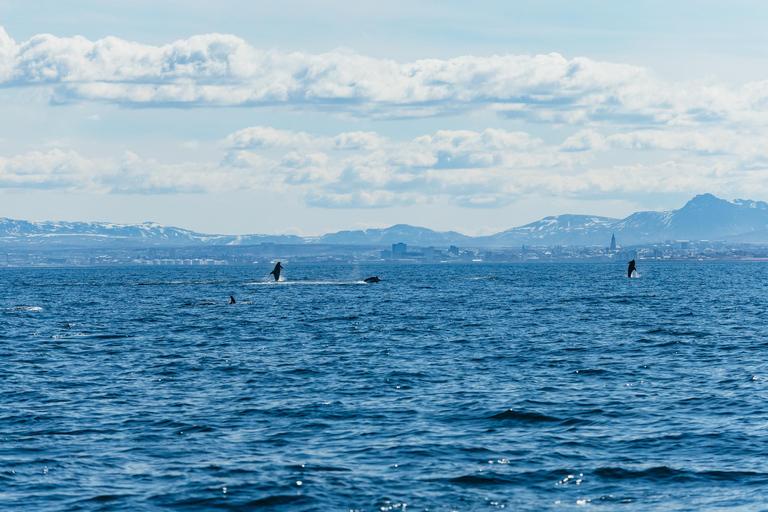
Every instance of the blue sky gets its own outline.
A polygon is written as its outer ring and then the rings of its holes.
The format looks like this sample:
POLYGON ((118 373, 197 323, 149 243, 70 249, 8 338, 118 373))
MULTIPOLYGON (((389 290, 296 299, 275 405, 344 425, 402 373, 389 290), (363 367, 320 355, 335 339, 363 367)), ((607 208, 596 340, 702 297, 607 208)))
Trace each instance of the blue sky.
POLYGON ((581 213, 621 217, 636 210, 678 207, 695 194, 710 192, 722 197, 768 200, 768 37, 762 26, 768 6, 757 2, 507 2, 345 2, 148 1, 0 1, 0 202, 0 216, 28 219, 158 222, 214 233, 294 233, 305 234, 406 223, 473 234, 494 232, 554 214, 581 213))

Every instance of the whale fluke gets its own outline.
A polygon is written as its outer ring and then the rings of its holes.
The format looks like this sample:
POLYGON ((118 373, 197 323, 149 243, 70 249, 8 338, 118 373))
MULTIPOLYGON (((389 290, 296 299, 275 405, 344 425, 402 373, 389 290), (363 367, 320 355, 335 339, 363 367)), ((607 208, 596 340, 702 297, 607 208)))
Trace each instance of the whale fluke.
POLYGON ((630 278, 632 277, 632 273, 636 271, 635 262, 634 258, 633 261, 632 259, 628 264, 628 277, 630 278))
POLYGON ((230 304, 236 304, 236 301, 234 297, 232 296, 230 296, 230 304))
POLYGON ((381 281, 380 277, 374 276, 373 277, 369 277, 365 279, 364 278, 364 282, 369 283, 377 283, 381 281))
POLYGON ((280 278, 281 271, 283 268, 280 262, 278 262, 272 272, 270 272, 270 275, 274 275, 275 281, 279 281, 279 276, 280 278))

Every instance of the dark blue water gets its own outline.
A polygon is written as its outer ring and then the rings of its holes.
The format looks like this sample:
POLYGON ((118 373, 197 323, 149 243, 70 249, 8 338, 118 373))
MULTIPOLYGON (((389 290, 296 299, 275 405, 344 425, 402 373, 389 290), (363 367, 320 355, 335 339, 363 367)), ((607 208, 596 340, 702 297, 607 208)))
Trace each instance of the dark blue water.
POLYGON ((61 269, 2 269, 0 278, 0 510, 406 510, 571 509, 580 506, 627 510, 759 509, 768 507, 768 286, 765 264, 640 264, 640 279, 626 279, 624 265, 285 266, 283 283, 264 281, 268 267, 61 269), (385 281, 371 286, 358 281, 377 274, 385 281), (231 294, 240 302, 226 306, 231 294))

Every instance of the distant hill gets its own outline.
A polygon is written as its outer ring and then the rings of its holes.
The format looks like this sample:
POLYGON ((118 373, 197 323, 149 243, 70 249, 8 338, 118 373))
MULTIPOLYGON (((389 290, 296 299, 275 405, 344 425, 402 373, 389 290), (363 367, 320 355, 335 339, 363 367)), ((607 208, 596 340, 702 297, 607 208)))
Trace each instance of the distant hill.
POLYGON ((352 245, 362 244, 367 245, 387 245, 402 242, 414 245, 429 246, 438 246, 462 244, 466 245, 471 243, 475 238, 454 232, 438 232, 430 229, 402 224, 383 229, 370 229, 362 231, 342 231, 324 235, 318 239, 318 243, 352 245))
POLYGON ((213 245, 304 244, 385 246, 400 242, 415 246, 516 247, 523 245, 608 245, 612 234, 616 235, 618 244, 625 246, 669 240, 718 240, 736 242, 768 244, 768 203, 748 200, 727 201, 708 194, 695 196, 679 210, 637 212, 623 219, 584 215, 563 215, 548 217, 526 225, 513 228, 489 236, 473 237, 451 231, 443 232, 402 224, 387 228, 337 232, 315 237, 300 237, 292 235, 209 235, 150 222, 131 225, 97 222, 34 222, 0 218, 0 246, 50 247, 144 247, 213 245))

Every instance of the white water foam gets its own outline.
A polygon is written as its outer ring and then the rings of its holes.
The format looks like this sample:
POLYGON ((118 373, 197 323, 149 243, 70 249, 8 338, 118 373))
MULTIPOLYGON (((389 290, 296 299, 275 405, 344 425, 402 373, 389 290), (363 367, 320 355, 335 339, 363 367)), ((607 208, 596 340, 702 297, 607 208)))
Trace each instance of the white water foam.
POLYGON ((274 286, 297 285, 309 285, 318 286, 322 285, 341 286, 349 285, 368 284, 363 281, 287 281, 283 281, 282 278, 279 282, 271 281, 266 281, 245 283, 245 285, 250 286, 261 285, 274 286))

